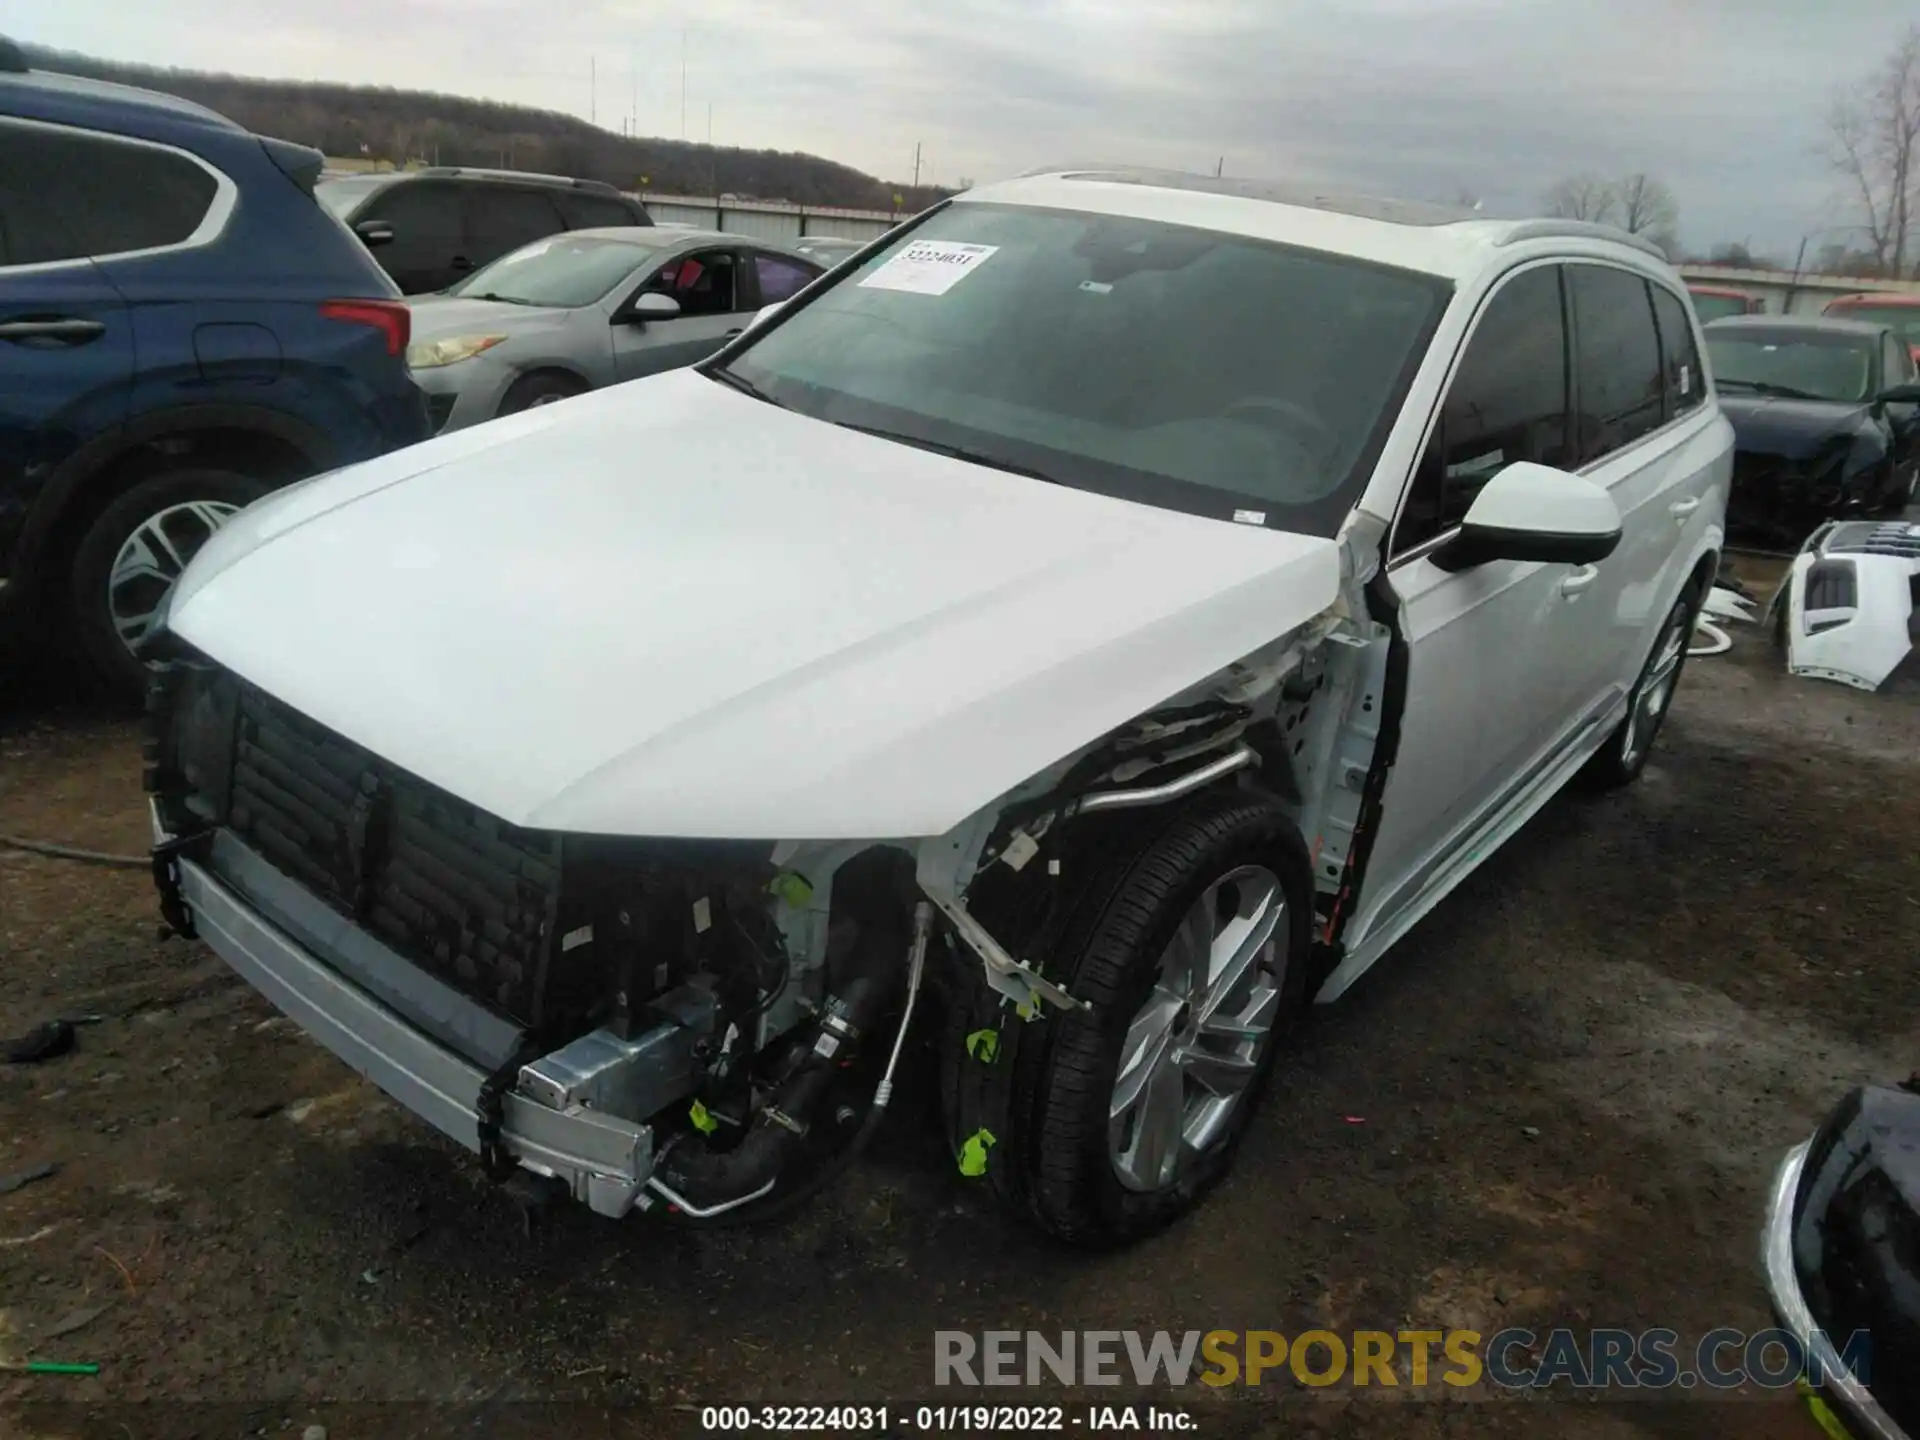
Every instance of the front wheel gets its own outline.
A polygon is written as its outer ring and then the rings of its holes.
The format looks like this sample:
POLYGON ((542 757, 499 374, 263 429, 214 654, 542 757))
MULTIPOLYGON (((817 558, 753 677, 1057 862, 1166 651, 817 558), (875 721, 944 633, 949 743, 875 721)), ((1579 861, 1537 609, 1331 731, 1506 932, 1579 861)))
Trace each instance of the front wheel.
POLYGON ((1681 595, 1663 624, 1651 653, 1629 697, 1627 714, 1600 750, 1589 761, 1582 775, 1591 786, 1598 789, 1616 788, 1633 782, 1643 771, 1678 684, 1695 622, 1697 603, 1692 592, 1681 595))
POLYGON ((1311 884, 1308 858, 1293 824, 1272 801, 1242 792, 1224 792, 1170 813, 1154 835, 1116 855, 1085 881, 1083 914, 1044 967, 1092 1010, 1054 1011, 1025 1022, 976 979, 970 977, 971 1004, 958 1004, 949 1038, 949 1115, 962 1173, 982 1169, 998 1196, 1056 1237, 1088 1245, 1114 1245, 1150 1234, 1192 1208, 1226 1173, 1290 1026, 1304 1003, 1311 934, 1311 884))
POLYGON ((503 416, 558 402, 585 392, 587 387, 572 377, 555 373, 538 373, 523 376, 511 385, 502 400, 497 414, 503 416))

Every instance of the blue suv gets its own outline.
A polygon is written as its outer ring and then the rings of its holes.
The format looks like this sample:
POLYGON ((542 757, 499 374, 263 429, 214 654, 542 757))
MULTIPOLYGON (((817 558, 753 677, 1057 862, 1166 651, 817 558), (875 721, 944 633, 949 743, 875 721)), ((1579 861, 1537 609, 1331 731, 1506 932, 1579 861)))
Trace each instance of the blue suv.
POLYGON ((279 485, 392 450, 429 435, 426 402, 405 367, 410 315, 394 285, 355 236, 313 195, 324 162, 317 150, 253 135, 212 111, 156 93, 29 69, 19 49, 0 39, 0 612, 41 632, 62 627, 88 665, 118 691, 135 693, 145 678, 135 652, 180 570, 209 535, 240 508, 279 485))

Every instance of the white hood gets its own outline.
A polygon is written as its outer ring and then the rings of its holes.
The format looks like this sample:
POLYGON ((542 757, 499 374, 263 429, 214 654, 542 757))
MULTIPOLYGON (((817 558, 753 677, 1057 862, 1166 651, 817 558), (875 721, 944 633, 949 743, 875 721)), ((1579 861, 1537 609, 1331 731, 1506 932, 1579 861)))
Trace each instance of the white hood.
POLYGON ((245 511, 206 546, 176 590, 169 623, 183 638, 288 704, 440 787, 516 824, 601 833, 789 839, 920 836, 941 833, 1022 780, 1333 604, 1339 579, 1335 542, 1177 514, 995 471, 797 416, 683 370, 471 428, 288 490, 245 511))

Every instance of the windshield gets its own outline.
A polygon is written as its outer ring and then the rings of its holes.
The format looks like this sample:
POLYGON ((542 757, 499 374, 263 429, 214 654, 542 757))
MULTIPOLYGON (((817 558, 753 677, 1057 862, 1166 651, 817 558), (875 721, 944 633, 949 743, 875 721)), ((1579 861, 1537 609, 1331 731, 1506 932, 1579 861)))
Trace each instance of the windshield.
POLYGON ((1694 309, 1702 325, 1725 317, 1748 314, 1750 309, 1749 301, 1743 297, 1704 294, 1692 291, 1694 309))
POLYGON ((1737 392, 1744 390, 1787 397, 1857 403, 1868 398, 1874 363, 1873 342, 1853 337, 1756 333, 1736 335, 1708 332, 1708 347, 1716 386, 1737 392))
POLYGON ((1902 306, 1846 305, 1828 309, 1827 313, 1836 318, 1842 318, 1887 326, 1910 348, 1920 344, 1920 306, 1902 306))
POLYGON ((1446 280, 1238 236, 1139 219, 967 202, 948 205, 781 320, 714 374, 801 413, 1070 486, 1226 519, 1331 536, 1351 507, 1451 291, 1446 280))
POLYGON ((356 177, 352 178, 322 180, 314 189, 315 198, 337 217, 344 220, 368 197, 391 182, 391 177, 356 177))
POLYGON ((675 241, 670 233, 656 242, 649 239, 619 239, 575 233, 552 236, 531 243, 483 267, 450 289, 452 295, 501 300, 519 304, 555 307, 577 307, 595 303, 675 241))

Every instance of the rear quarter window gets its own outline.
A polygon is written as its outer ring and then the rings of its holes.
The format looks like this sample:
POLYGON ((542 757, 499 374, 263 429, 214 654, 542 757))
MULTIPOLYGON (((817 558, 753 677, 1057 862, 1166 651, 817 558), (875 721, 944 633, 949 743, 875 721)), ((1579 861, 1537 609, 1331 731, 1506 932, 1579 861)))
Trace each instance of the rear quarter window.
POLYGON ((82 131, 0 121, 0 222, 7 266, 87 258, 106 258, 180 245, 194 238, 211 215, 222 188, 214 172, 192 158, 171 149, 82 131))

